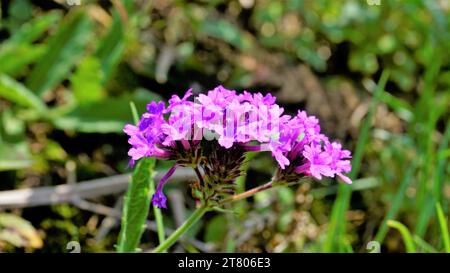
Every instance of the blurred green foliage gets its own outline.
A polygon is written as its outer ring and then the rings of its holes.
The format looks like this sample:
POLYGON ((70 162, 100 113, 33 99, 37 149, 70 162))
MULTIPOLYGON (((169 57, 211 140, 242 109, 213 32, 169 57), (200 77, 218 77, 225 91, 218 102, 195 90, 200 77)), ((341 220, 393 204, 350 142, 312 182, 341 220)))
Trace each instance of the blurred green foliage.
MULTIPOLYGON (((167 98, 193 85, 205 90, 219 83, 238 89, 270 91, 281 98, 288 112, 304 106, 324 123, 331 122, 336 126, 324 126, 329 134, 339 136, 351 150, 361 146, 359 171, 354 172, 355 184, 347 188, 328 181, 310 183, 259 194, 249 201, 241 201, 230 207, 235 213, 219 214, 203 221, 190 235, 214 244, 219 251, 313 252, 318 251, 365 252, 368 241, 379 240, 385 252, 411 250, 411 241, 404 245, 400 235, 388 226, 409 231, 416 251, 443 251, 448 246, 441 230, 444 215, 449 215, 450 185, 449 151, 450 129, 450 3, 446 0, 381 0, 381 5, 369 5, 367 1, 300 0, 164 1, 81 1, 81 6, 71 6, 64 0, 44 1, 15 0, 0 2, 0 180, 0 189, 64 183, 67 177, 64 166, 69 159, 76 162, 79 179, 125 172, 127 143, 121 132, 124 124, 133 121, 128 102, 133 101, 141 113, 148 101, 167 98), (375 92, 382 71, 389 71, 387 82, 380 92, 375 92), (338 91, 343 82, 350 82, 351 88, 343 94, 338 91), (370 98, 377 102, 373 107, 373 116, 367 115, 370 98), (306 77, 300 72, 304 65, 312 74, 306 77), (435 209, 436 202, 442 206, 442 214, 435 209), (335 116, 344 121, 330 120, 335 116)), ((73 215, 62 216, 65 204, 30 220, 35 227, 47 234, 42 251, 62 251, 66 242, 78 236, 88 247, 85 251, 113 250, 118 231, 101 243, 90 240, 97 229, 90 226, 98 220, 95 215, 73 208, 73 215)), ((240 190, 265 182, 276 165, 263 155, 250 160, 248 177, 239 181, 240 190)), ((144 246, 157 244, 156 234, 144 234, 144 246)), ((166 210, 164 221, 173 227, 172 213, 166 210)), ((183 245, 189 252, 197 249, 184 241, 183 245)), ((189 198, 185 206, 193 207, 189 198)), ((112 202, 107 198, 99 201, 112 202)))

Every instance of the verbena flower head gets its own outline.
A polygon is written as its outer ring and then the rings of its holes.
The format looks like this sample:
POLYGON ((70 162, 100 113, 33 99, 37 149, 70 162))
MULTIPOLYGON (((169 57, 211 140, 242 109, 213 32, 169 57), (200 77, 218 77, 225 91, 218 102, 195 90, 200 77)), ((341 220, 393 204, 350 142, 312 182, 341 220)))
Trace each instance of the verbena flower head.
POLYGON ((299 111, 297 115, 284 124, 280 133, 280 138, 272 140, 275 145, 270 145, 272 152, 279 162, 281 170, 279 171, 278 180, 299 180, 299 176, 311 176, 320 180, 322 176, 331 177, 339 176, 345 182, 349 184, 353 182, 343 174, 351 171, 351 166, 350 162, 351 154, 349 150, 342 150, 342 146, 336 142, 330 142, 327 136, 321 133, 319 122, 317 118, 313 116, 308 116, 305 111, 299 111))
POLYGON ((163 193, 163 187, 177 166, 189 166, 195 169, 197 174, 202 170, 203 174, 199 174, 199 180, 192 185, 194 196, 206 202, 217 201, 225 195, 234 193, 234 181, 240 174, 240 167, 247 151, 270 151, 279 165, 274 181, 295 181, 307 175, 319 179, 338 176, 347 183, 351 183, 350 179, 343 174, 351 170, 349 151, 343 150, 340 144, 329 141, 327 137, 321 133, 318 119, 301 111, 294 117, 282 114, 285 110, 276 104, 276 98, 270 94, 264 95, 260 93, 253 94, 246 92, 239 94, 235 91, 219 86, 204 94, 200 94, 193 99, 191 89, 181 98, 175 95, 170 99, 167 109, 163 102, 151 102, 137 125, 125 125, 124 132, 129 136, 131 164, 143 157, 152 157, 169 160, 174 160, 175 164, 161 180, 152 199, 153 206, 166 207, 166 198, 163 193))

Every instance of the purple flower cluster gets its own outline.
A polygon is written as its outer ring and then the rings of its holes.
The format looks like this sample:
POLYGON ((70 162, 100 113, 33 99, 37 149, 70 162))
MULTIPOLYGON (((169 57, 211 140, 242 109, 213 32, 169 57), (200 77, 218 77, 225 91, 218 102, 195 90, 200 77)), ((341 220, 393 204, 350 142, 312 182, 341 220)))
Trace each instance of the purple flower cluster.
MULTIPOLYGON (((326 136, 321 134, 318 119, 301 111, 294 117, 283 114, 284 109, 275 103, 276 98, 270 94, 264 96, 260 93, 253 94, 246 92, 240 94, 219 86, 205 94, 199 94, 193 101, 188 99, 192 96, 191 89, 187 91, 183 98, 174 95, 170 100, 167 109, 163 102, 152 102, 147 105, 147 112, 143 114, 137 126, 127 124, 123 130, 129 137, 129 142, 132 146, 128 153, 131 158, 131 163, 143 157, 152 157, 175 160, 181 165, 189 165, 194 167, 199 162, 193 154, 201 153, 202 141, 214 141, 223 148, 228 149, 238 147, 245 151, 270 151, 278 163, 282 171, 300 176, 312 176, 320 180, 322 176, 333 177, 338 176, 347 183, 351 183, 350 179, 342 174, 351 171, 350 158, 350 152, 342 149, 341 145, 335 142, 330 142, 326 136)), ((162 187, 169 177, 175 170, 175 165, 160 182, 151 203, 160 207, 165 207, 166 198, 162 192, 162 187)))
POLYGON ((280 137, 270 145, 272 153, 279 163, 281 169, 283 169, 288 165, 295 164, 293 171, 297 174, 302 174, 308 176, 312 176, 318 179, 322 179, 322 176, 331 177, 339 176, 346 183, 351 184, 352 182, 348 177, 343 174, 351 171, 351 166, 350 162, 351 154, 349 150, 343 150, 341 144, 334 142, 330 142, 327 136, 321 133, 318 119, 313 116, 308 116, 305 111, 299 111, 297 115, 281 126, 280 137))

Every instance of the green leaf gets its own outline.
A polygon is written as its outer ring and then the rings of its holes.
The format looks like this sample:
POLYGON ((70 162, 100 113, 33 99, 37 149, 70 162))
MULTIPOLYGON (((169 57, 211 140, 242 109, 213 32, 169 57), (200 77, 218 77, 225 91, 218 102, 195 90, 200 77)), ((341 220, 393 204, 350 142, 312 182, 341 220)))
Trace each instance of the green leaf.
POLYGON ((406 101, 402 99, 396 97, 387 92, 383 92, 380 97, 379 99, 393 109, 398 115, 400 117, 407 121, 411 121, 414 117, 413 113, 413 109, 411 105, 406 101))
POLYGON ((17 247, 21 247, 42 248, 43 242, 39 234, 36 229, 32 226, 30 222, 20 217, 13 214, 5 213, 0 213, 0 242, 3 241, 7 242, 17 247))
POLYGON ((81 62, 73 76, 71 78, 71 85, 73 92, 78 104, 82 105, 86 105, 91 103, 100 101, 101 99, 105 98, 105 94, 106 95, 101 83, 103 78, 103 72, 99 61, 96 57, 88 56, 81 62))
POLYGON ((25 107, 30 107, 39 111, 42 112, 46 111, 47 109, 46 105, 42 102, 40 98, 33 93, 20 83, 9 77, 10 76, 0 74, 0 96, 6 99, 25 107))
POLYGON ((61 15, 59 12, 49 12, 30 21, 22 25, 18 31, 14 32, 10 38, 2 43, 0 47, 0 73, 4 73, 15 77, 18 74, 28 65, 41 58, 47 50, 47 44, 32 44, 40 37, 53 25, 60 19, 61 15))
POLYGON ((218 215, 209 220, 205 230, 204 241, 207 242, 219 243, 224 241, 225 238, 227 233, 227 223, 226 218, 222 215, 218 215))
MULTIPOLYGON (((13 141, 11 142, 23 141, 25 138, 25 132, 26 128, 25 121, 18 117, 15 111, 14 112, 14 107, 7 107, 3 109, 0 115, 0 132, 4 137, 6 141, 13 141)), ((1 143, 1 137, 0 139, 0 145, 1 143)))
POLYGON ((0 146, 0 171, 15 170, 30 167, 32 164, 31 156, 30 155, 28 146, 26 142, 12 143, 3 142, 0 146))
POLYGON ((0 73, 7 74, 11 76, 16 76, 22 72, 26 66, 34 62, 43 56, 47 48, 45 45, 39 45, 23 44, 15 45, 9 44, 0 50, 0 62, 1 64, 0 69, 0 73), (20 58, 16 57, 20 55, 20 58))
POLYGON ((125 48, 124 35, 124 31, 122 23, 119 16, 117 12, 115 12, 113 18, 113 22, 110 28, 107 33, 104 37, 100 42, 96 52, 96 55, 101 62, 101 66, 104 74, 103 82, 106 82, 111 76, 115 70, 122 57, 125 48))
POLYGON ((239 28, 229 22, 225 20, 208 20, 203 22, 200 29, 200 33, 222 40, 242 50, 247 50, 251 48, 251 41, 241 32, 239 28))
POLYGON ((135 252, 140 242, 144 229, 146 220, 148 215, 151 198, 150 191, 150 182, 153 178, 154 173, 153 171, 155 163, 155 159, 146 157, 139 161, 136 166, 125 197, 122 215, 122 224, 117 247, 117 252, 135 252))
POLYGON ((70 14, 65 23, 59 27, 57 33, 49 39, 47 51, 35 66, 27 79, 26 84, 30 90, 41 96, 53 88, 65 78, 82 54, 85 46, 89 40, 91 24, 87 16, 82 12, 70 14))
POLYGON ((5 42, 5 44, 17 46, 21 44, 30 44, 42 36, 43 33, 47 31, 49 27, 54 26, 60 19, 62 15, 58 12, 49 12, 39 16, 23 25, 19 30, 12 35, 10 39, 5 42))
POLYGON ((153 99, 160 98, 146 91, 144 96, 135 91, 134 95, 125 95, 118 97, 109 97, 100 101, 86 105, 81 105, 63 116, 57 117, 53 119, 53 123, 57 128, 65 130, 73 130, 81 132, 91 133, 96 132, 101 133, 122 132, 123 128, 126 123, 132 123, 132 116, 129 109, 129 102, 132 101, 135 103, 137 108, 143 112, 147 103, 153 99))
POLYGON ((30 19, 33 15, 33 6, 30 2, 29 0, 17 0, 15 1, 10 1, 11 3, 8 9, 9 18, 8 19, 9 27, 11 31, 15 31, 19 26, 30 19))
POLYGON ((364 51, 353 51, 350 53, 349 62, 348 60, 350 69, 354 71, 358 71, 362 72, 366 74, 372 74, 376 72, 378 70, 379 66, 377 59, 375 54, 366 52, 364 51))

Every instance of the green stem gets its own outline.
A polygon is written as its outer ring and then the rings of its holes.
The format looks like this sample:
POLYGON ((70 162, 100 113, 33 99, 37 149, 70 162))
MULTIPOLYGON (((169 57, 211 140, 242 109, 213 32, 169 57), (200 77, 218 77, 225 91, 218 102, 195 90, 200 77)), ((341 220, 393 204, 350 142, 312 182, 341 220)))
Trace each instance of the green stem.
POLYGON ((139 121, 139 117, 137 109, 134 103, 135 102, 130 101, 130 106, 134 122, 136 126, 138 125, 139 121))
POLYGON ((192 225, 196 223, 210 208, 206 206, 203 206, 199 208, 176 230, 163 242, 151 252, 156 253, 161 253, 165 251, 172 245, 185 233, 192 227, 192 225))

